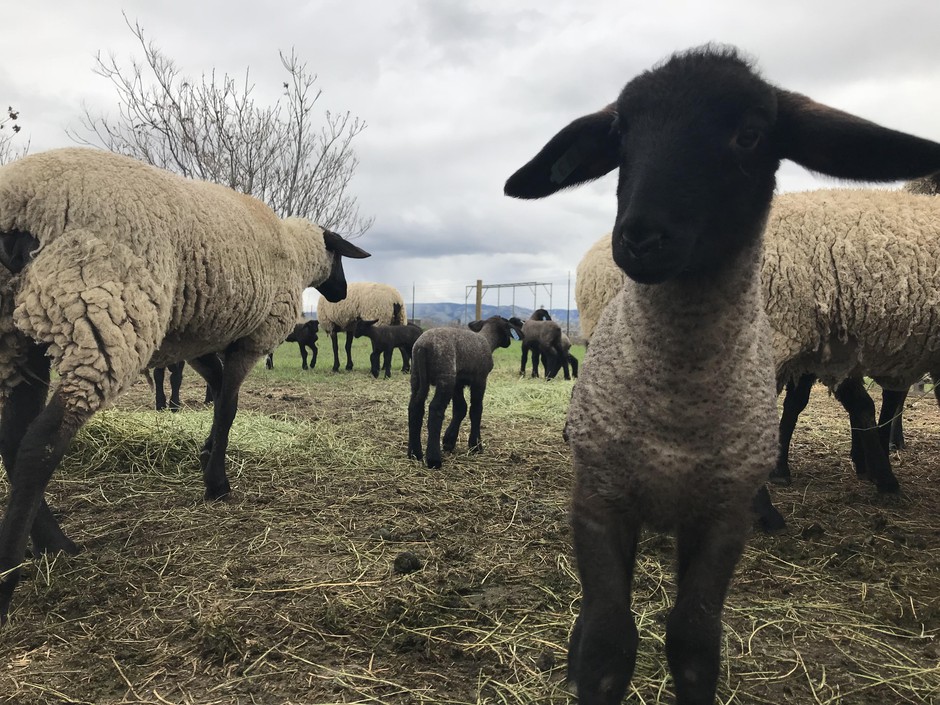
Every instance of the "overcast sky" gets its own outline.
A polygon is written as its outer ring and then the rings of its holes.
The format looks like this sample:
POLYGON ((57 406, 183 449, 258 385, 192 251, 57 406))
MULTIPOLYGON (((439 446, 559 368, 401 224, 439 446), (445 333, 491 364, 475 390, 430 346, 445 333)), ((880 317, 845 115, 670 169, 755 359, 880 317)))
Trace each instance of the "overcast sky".
MULTIPOLYGON (((112 53, 125 65, 143 56, 122 15, 124 11, 184 72, 196 78, 212 69, 239 76, 250 66, 257 99, 275 101, 285 76, 277 51, 294 49, 318 77, 321 109, 351 111, 369 124, 355 141, 360 165, 352 185, 364 214, 375 216, 375 226, 357 241, 374 257, 347 265, 348 279, 387 282, 418 302, 465 301, 466 287, 480 278, 489 284, 535 281, 553 283, 552 306, 566 307, 568 279, 586 248, 611 228, 615 206, 613 177, 542 201, 514 201, 501 195, 504 180, 570 120, 611 102, 627 80, 672 52, 711 41, 735 44, 756 58, 765 77, 779 85, 897 129, 940 141, 940 1, 926 0, 875 3, 804 0, 769 3, 744 0, 645 3, 608 0, 331 0, 262 2, 238 0, 90 0, 83 2, 5 2, 0 39, 0 103, 18 108, 31 152, 73 144, 64 129, 78 127, 83 105, 113 114, 117 97, 107 80, 93 74, 95 52, 112 53)), ((832 186, 792 165, 783 166, 780 191, 832 186)), ((534 302, 532 292, 515 294, 524 306, 534 302)), ((550 303, 543 290, 537 304, 550 303)), ((497 303, 495 290, 484 301, 497 303)))

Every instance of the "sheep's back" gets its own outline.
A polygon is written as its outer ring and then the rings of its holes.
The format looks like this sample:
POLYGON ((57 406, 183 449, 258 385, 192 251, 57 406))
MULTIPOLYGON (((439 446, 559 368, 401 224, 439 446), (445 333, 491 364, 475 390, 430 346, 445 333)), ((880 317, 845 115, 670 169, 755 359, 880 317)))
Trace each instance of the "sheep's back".
POLYGON ((785 375, 789 367, 815 372, 831 384, 861 373, 913 380, 934 366, 940 354, 940 289, 940 199, 893 191, 865 190, 827 190, 778 196, 774 202, 766 231, 764 262, 762 271, 767 310, 774 333, 775 356, 778 370, 785 375))
POLYGON ((317 317, 326 333, 343 330, 360 318, 364 320, 377 320, 379 324, 407 324, 403 296, 398 290, 387 284, 372 282, 350 282, 347 287, 347 294, 344 300, 337 302, 329 302, 321 294, 317 307, 317 317), (399 321, 394 320, 394 307, 396 303, 400 304, 399 321))

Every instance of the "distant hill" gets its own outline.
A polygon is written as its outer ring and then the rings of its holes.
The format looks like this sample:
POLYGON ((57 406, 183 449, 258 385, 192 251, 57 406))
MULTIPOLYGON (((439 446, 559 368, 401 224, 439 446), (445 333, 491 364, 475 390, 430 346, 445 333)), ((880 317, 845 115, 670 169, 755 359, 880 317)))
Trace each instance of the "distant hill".
MULTIPOLYGON (((451 303, 415 303, 413 312, 410 304, 406 307, 409 319, 417 319, 424 328, 452 325, 464 325, 475 318, 475 304, 451 303)), ((532 308, 504 305, 498 306, 483 304, 481 317, 485 318, 495 315, 501 315, 507 318, 514 315, 524 320, 532 314, 532 308)), ((569 311, 565 309, 549 309, 550 315, 565 331, 570 325, 570 334, 580 335, 580 321, 577 309, 569 311)))

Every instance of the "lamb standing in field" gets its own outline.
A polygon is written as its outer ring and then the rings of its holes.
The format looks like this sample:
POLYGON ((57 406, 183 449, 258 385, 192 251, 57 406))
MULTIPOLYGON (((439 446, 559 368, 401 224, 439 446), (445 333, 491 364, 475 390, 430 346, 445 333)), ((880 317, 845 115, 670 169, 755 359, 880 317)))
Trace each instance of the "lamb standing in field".
POLYGON ((572 122, 506 182, 507 195, 535 199, 619 169, 612 257, 630 278, 600 316, 572 398, 567 424, 576 477, 571 511, 574 543, 584 600, 569 643, 569 679, 576 684, 580 705, 621 703, 634 669, 639 636, 630 607, 633 569, 641 526, 677 531, 677 597, 666 626, 666 651, 679 705, 713 705, 720 666, 721 612, 733 572, 747 537, 755 493, 769 503, 764 484, 777 452, 774 360, 760 277, 762 235, 781 158, 788 158, 810 169, 843 179, 885 181, 922 176, 940 168, 940 144, 892 131, 765 83, 733 49, 707 47, 679 54, 629 82, 614 104, 572 122))
POLYGON ((407 320, 404 308, 404 300, 396 288, 385 284, 369 282, 354 282, 349 284, 346 299, 337 303, 330 302, 321 296, 316 309, 321 328, 331 339, 334 360, 333 371, 339 372, 338 333, 346 331, 346 370, 353 370, 351 351, 357 319, 367 320, 376 319, 380 324, 395 325, 405 325, 407 320))
POLYGON ((497 347, 509 347, 511 340, 512 323, 499 316, 494 316, 482 321, 474 321, 468 324, 469 329, 451 327, 430 329, 422 334, 414 345, 410 400, 408 407, 408 457, 419 460, 426 458, 421 449, 421 432, 423 424, 425 404, 431 386, 435 386, 435 393, 428 407, 428 437, 426 459, 428 468, 441 468, 441 430, 447 406, 453 400, 452 420, 443 436, 443 450, 452 451, 456 446, 460 423, 467 414, 467 405, 464 395, 464 387, 470 387, 470 424, 469 447, 471 453, 482 452, 481 421, 487 378, 494 365, 492 354, 497 347))
POLYGON ((372 352, 370 356, 370 370, 373 377, 378 378, 380 363, 380 356, 384 355, 383 365, 385 378, 391 378, 391 365, 393 352, 397 347, 402 357, 402 373, 410 372, 413 346, 423 332, 422 328, 414 324, 400 325, 380 325, 376 319, 367 321, 357 320, 354 330, 354 336, 358 338, 364 336, 369 338, 372 344, 372 352))
MULTIPOLYGON (((521 323, 522 338, 520 376, 524 376, 529 353, 532 352, 533 360, 531 377, 538 378, 538 357, 554 357, 564 371, 564 378, 570 381, 569 361, 570 341, 566 352, 562 342, 563 333, 558 323, 552 321, 549 312, 542 307, 534 311, 523 324, 516 316, 512 319, 517 325, 521 323)), ((557 373, 557 367, 550 377, 546 371, 546 379, 552 379, 557 373)))
POLYGON ((5 619, 30 534, 35 553, 63 550, 74 554, 76 547, 64 534, 44 501, 44 489, 78 429, 98 410, 106 407, 146 369, 187 360, 208 382, 215 399, 213 426, 200 454, 207 499, 218 499, 230 493, 224 460, 241 384, 253 365, 288 334, 297 319, 304 287, 315 286, 330 299, 341 300, 346 288, 341 256, 364 257, 369 255, 331 232, 299 218, 281 220, 262 202, 219 185, 186 179, 127 157, 93 149, 71 148, 30 155, 0 168, 0 308, 0 385, 4 398, 0 424, 0 453, 10 481, 10 496, 0 530, 0 618, 5 619), (50 366, 59 374, 49 404, 50 366))
MULTIPOLYGON (((302 362, 302 369, 305 370, 314 368, 316 364, 318 352, 317 343, 317 337, 319 328, 319 324, 317 320, 305 320, 296 324, 293 330, 286 338, 284 342, 295 342, 298 344, 302 362), (306 348, 310 348, 310 362, 308 367, 306 348)), ((273 351, 267 355, 266 362, 267 369, 273 369, 273 351)))

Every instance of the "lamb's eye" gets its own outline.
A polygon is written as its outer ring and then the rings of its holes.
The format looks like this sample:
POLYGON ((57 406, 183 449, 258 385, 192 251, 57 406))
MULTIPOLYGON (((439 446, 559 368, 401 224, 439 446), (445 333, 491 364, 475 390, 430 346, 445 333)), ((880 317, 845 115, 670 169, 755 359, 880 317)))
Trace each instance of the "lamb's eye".
POLYGON ((761 133, 759 129, 752 127, 746 127, 737 132, 733 140, 733 144, 738 148, 747 151, 751 151, 760 143, 761 133))

